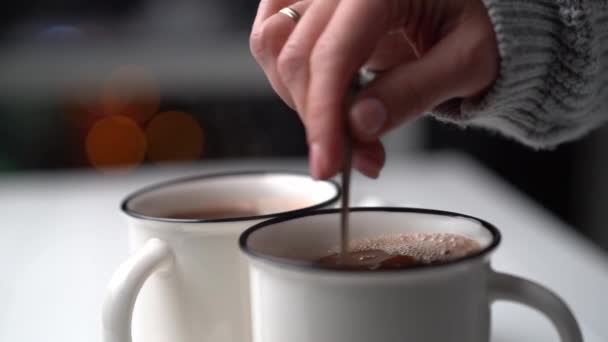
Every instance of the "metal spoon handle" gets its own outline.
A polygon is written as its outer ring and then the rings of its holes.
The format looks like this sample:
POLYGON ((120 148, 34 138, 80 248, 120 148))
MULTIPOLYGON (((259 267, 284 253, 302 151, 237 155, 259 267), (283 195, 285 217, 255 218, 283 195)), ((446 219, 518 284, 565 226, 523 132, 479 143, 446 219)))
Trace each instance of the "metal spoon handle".
POLYGON ((349 215, 352 162, 352 154, 353 144, 349 125, 348 114, 353 101, 359 91, 375 78, 376 72, 363 68, 358 73, 354 80, 352 81, 344 102, 343 117, 343 154, 341 180, 343 193, 341 204, 341 232, 340 253, 342 257, 348 252, 349 240, 349 215))
POLYGON ((345 128, 343 148, 344 147, 341 180, 343 192, 341 206, 341 248, 340 252, 343 257, 348 252, 349 236, 349 215, 350 193, 350 189, 352 165, 352 140, 350 134, 348 133, 348 129, 345 128))

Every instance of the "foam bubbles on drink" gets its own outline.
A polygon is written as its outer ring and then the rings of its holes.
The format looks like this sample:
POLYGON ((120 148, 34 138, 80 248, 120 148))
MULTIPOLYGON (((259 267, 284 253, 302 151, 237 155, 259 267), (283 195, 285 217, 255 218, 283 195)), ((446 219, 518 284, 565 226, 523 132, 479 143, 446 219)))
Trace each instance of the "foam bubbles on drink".
POLYGON ((478 252, 481 248, 478 242, 464 236, 447 233, 411 233, 407 234, 387 235, 355 240, 350 242, 350 253, 341 259, 336 252, 318 260, 323 266, 374 270, 379 269, 396 269, 422 265, 436 264, 449 262, 466 256, 478 252))
POLYGON ((413 233, 409 234, 388 235, 357 240, 351 242, 351 250, 355 252, 379 248, 391 255, 405 255, 413 257, 421 262, 428 263, 446 262, 466 256, 479 250, 480 246, 478 242, 472 239, 459 235, 447 233, 413 233))

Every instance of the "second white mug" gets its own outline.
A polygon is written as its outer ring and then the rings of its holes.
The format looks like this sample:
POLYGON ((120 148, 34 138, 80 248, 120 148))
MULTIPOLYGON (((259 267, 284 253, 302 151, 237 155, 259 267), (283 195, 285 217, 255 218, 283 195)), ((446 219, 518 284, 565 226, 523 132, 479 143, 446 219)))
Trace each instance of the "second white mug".
POLYGON ((238 252, 237 240, 240 233, 254 224, 285 212, 298 212, 333 205, 341 194, 337 184, 327 181, 316 181, 306 175, 290 173, 247 172, 210 175, 178 180, 149 187, 127 197, 122 204, 122 210, 127 215, 129 240, 132 256, 119 267, 110 281, 102 312, 104 342, 185 342, 250 342, 248 275, 245 264, 238 252))

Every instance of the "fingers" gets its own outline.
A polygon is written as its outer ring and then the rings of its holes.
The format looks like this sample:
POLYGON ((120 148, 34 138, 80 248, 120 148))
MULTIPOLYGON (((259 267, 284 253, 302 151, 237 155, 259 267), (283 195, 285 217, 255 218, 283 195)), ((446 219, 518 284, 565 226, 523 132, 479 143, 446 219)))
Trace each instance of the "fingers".
POLYGON ((305 100, 307 96, 309 70, 308 65, 311 52, 318 38, 321 34, 340 0, 322 0, 312 2, 307 10, 306 15, 302 17, 285 44, 277 60, 277 69, 281 77, 283 84, 288 88, 299 113, 303 118, 304 123, 306 124, 305 113, 307 113, 305 106, 305 100))
POLYGON ((376 139, 376 141, 369 143, 355 145, 353 151, 353 167, 366 176, 372 178, 378 178, 380 171, 384 165, 386 157, 384 148, 380 141, 376 139))
MULTIPOLYGON (((309 72, 309 59, 312 50, 340 0, 324 0, 320 1, 313 1, 307 11, 307 15, 303 16, 286 43, 277 61, 277 67, 283 83, 289 90, 291 96, 304 123, 307 135, 310 134, 309 124, 314 124, 315 117, 309 118, 310 112, 306 108, 306 100, 308 96, 309 72)), ((319 172, 336 161, 331 160, 338 155, 339 150, 329 151, 327 146, 313 143, 308 138, 310 147, 309 151, 310 167, 313 178, 326 178, 330 176, 319 172)), ((331 139, 341 140, 340 135, 334 135, 331 139)), ((331 148, 340 148, 337 144, 331 148)))
POLYGON ((254 20, 250 42, 252 46, 252 50, 257 50, 253 48, 256 43, 257 45, 257 37, 261 34, 260 29, 264 21, 284 7, 289 6, 298 0, 260 0, 255 20, 254 20))
MULTIPOLYGON (((282 13, 277 12, 270 16, 261 24, 260 29, 261 34, 258 43, 264 46, 256 51, 254 55, 259 63, 276 93, 281 97, 286 104, 295 110, 295 107, 289 91, 283 83, 277 69, 277 59, 289 36, 296 26, 296 22, 288 16, 282 13)), ((301 15, 304 15, 312 0, 306 0, 291 4, 290 7, 301 15)))
POLYGON ((345 110, 348 110, 348 125, 359 144, 355 148, 353 161, 356 168, 370 177, 376 177, 384 162, 384 150, 377 138, 389 129, 450 99, 474 96, 490 85, 497 75, 498 65, 495 37, 484 6, 479 2, 478 14, 468 8, 466 16, 459 15, 453 2, 392 0, 378 1, 344 0, 307 0, 295 3, 291 0, 262 0, 251 39, 252 51, 265 71, 272 85, 286 102, 297 109, 305 124, 310 150, 310 163, 313 176, 323 178, 333 176, 340 167, 343 151, 342 140, 345 110), (364 64, 374 69, 388 70, 359 95, 351 108, 345 108, 344 99, 353 74, 364 64), (274 16, 281 8, 289 5, 304 15, 298 24, 282 14, 274 16), (409 35, 388 34, 406 29, 409 35))
POLYGON ((496 71, 492 71, 492 66, 487 63, 487 51, 494 48, 490 45, 495 43, 476 38, 476 32, 464 29, 449 34, 419 60, 403 64, 380 77, 359 95, 349 113, 349 120, 353 136, 362 141, 373 141, 386 131, 450 99, 473 96, 485 88, 491 81, 496 71))
POLYGON ((388 30, 390 17, 388 1, 372 1, 342 0, 323 33, 319 37, 310 56, 310 70, 301 71, 311 75, 305 104, 307 137, 310 145, 317 153, 310 156, 313 175, 319 178, 331 177, 338 171, 342 158, 342 143, 344 99, 348 85, 355 73, 371 55, 378 41, 388 30))
MULTIPOLYGON (((418 58, 413 48, 402 32, 392 32, 385 35, 379 42, 372 55, 364 65, 371 70, 379 70, 384 74, 389 72, 397 66, 413 62, 418 58)), ((363 103, 363 107, 356 111, 349 118, 350 129, 353 133, 354 138, 362 142, 373 141, 377 139, 387 120, 385 111, 383 113, 382 103, 374 102, 363 103), (379 113, 374 115, 367 115, 368 112, 379 113)))
POLYGON ((401 64, 417 59, 416 53, 402 31, 394 31, 386 34, 380 39, 372 54, 365 64, 366 67, 372 70, 378 70, 387 71, 401 64))

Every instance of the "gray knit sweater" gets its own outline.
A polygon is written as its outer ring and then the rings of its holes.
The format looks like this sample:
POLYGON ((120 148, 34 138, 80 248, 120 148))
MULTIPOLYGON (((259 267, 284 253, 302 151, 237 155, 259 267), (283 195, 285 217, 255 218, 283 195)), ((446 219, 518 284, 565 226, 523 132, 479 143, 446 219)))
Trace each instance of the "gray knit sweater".
POLYGON ((464 126, 470 125, 491 128, 533 147, 546 148, 579 137, 599 125, 608 118, 608 0, 484 0, 496 32, 501 62, 499 77, 491 90, 479 101, 464 100, 456 113, 448 111, 433 113, 441 120, 454 122, 464 126))

